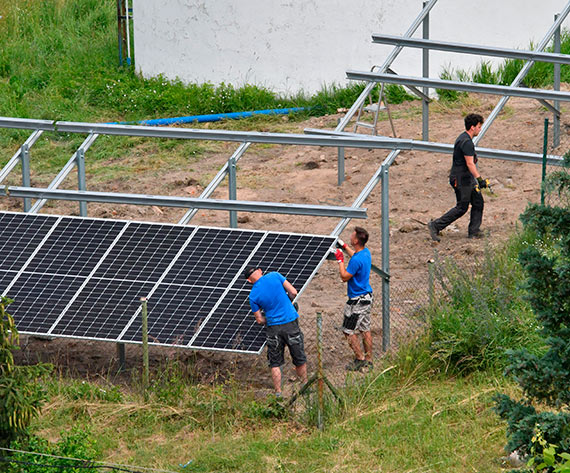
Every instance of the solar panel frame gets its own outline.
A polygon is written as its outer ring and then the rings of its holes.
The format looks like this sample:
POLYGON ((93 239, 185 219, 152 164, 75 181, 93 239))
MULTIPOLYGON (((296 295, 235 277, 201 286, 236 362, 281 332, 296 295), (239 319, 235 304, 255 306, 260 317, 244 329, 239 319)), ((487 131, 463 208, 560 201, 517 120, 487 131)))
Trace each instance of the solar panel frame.
MULTIPOLYGON (((268 265, 269 270, 279 270, 301 293, 322 264, 337 237, 244 229, 233 229, 214 227, 194 227, 176 224, 128 221, 68 216, 30 215, 12 212, 0 212, 0 219, 41 219, 45 228, 50 223, 49 230, 40 232, 43 237, 34 250, 27 249, 27 258, 18 271, 5 269, 0 278, 0 289, 14 287, 15 295, 36 281, 63 294, 57 308, 66 305, 47 332, 43 330, 53 319, 54 310, 48 313, 45 324, 39 324, 31 314, 25 316, 21 333, 126 343, 140 343, 140 296, 148 298, 150 344, 218 351, 260 353, 265 343, 264 327, 258 325, 250 311, 248 298, 250 287, 244 284, 243 271, 248 264, 268 265), (130 264, 121 252, 141 227, 156 235, 176 235, 173 239, 158 237, 149 253, 144 248, 130 264), (92 246, 67 229, 88 228, 93 225, 102 236, 92 246), (121 312, 113 318, 104 314, 112 312, 104 297, 114 292, 120 292, 121 312), (320 245, 309 258, 295 262, 295 253, 304 253, 313 239, 318 239, 320 245), (69 258, 87 260, 69 263, 46 261, 50 255, 58 255, 58 250, 69 258), (132 270, 132 266, 148 258, 152 262, 145 265, 159 268, 152 273, 132 270), (222 313, 236 309, 240 314, 230 317, 226 327, 219 326, 221 320, 228 321, 215 312, 219 308, 222 313), (210 343, 219 331, 227 343, 210 343), (188 309, 178 317, 177 305, 188 309), (271 256, 266 252, 279 247, 280 252, 271 256), (123 271, 115 271, 122 264, 130 267, 123 271), (204 301, 205 291, 209 292, 210 300, 204 301), (192 270, 185 266, 191 263, 196 263, 192 270), (120 277, 108 277, 114 272, 118 272, 120 277), (231 334, 228 328, 235 327, 235 333, 231 334), (314 258, 315 251, 320 253, 320 258, 314 258), (213 326, 213 332, 204 329, 213 326), (172 311, 174 316, 164 317, 172 311)), ((29 312, 40 305, 41 291, 35 289, 36 301, 26 301, 29 312)), ((152 239, 144 244, 148 248, 153 244, 152 239)))

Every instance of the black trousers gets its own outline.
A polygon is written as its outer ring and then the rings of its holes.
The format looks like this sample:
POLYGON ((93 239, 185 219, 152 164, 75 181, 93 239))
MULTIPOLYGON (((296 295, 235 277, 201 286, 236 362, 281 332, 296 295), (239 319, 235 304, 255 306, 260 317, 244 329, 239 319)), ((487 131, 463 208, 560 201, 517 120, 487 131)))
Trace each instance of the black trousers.
POLYGON ((458 176, 450 175, 450 184, 453 188, 455 192, 457 202, 455 207, 451 209, 439 218, 433 221, 435 229, 439 232, 464 215, 468 210, 470 203, 471 207, 470 222, 468 228, 468 235, 477 234, 480 230, 483 215, 484 201, 481 192, 476 183, 475 179, 474 179, 471 174, 458 176))

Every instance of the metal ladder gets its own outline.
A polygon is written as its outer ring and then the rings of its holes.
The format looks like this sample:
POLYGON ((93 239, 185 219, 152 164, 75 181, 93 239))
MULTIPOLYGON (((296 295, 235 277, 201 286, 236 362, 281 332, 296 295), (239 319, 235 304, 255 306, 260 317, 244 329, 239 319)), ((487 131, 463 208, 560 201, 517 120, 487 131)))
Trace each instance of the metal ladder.
MULTIPOLYGON (((377 87, 372 88, 368 96, 368 105, 366 105, 366 100, 364 100, 359 108, 354 128, 354 132, 356 133, 359 126, 371 129, 373 135, 377 135, 378 133, 377 127, 379 112, 383 110, 386 110, 390 123, 394 138, 396 134, 390 111, 389 106, 384 93, 385 83, 377 83, 376 85, 380 87, 380 91, 378 97, 378 101, 375 103, 372 102, 372 93, 377 87), (374 113, 373 123, 363 122, 361 118, 363 111, 374 113)), ((380 67, 375 65, 371 69, 372 73, 375 69, 380 67)))

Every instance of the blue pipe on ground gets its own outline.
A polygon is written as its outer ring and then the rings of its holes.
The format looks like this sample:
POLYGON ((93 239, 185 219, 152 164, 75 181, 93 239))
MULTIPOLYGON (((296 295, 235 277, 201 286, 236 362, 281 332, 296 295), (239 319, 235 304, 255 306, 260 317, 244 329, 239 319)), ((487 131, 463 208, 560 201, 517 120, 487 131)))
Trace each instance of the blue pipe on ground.
POLYGON ((230 113, 212 114, 191 116, 144 120, 132 122, 114 122, 109 124, 136 124, 152 126, 172 125, 174 124, 198 122, 212 122, 227 119, 238 119, 250 117, 256 115, 287 114, 306 110, 306 107, 293 107, 295 108, 273 109, 230 113))

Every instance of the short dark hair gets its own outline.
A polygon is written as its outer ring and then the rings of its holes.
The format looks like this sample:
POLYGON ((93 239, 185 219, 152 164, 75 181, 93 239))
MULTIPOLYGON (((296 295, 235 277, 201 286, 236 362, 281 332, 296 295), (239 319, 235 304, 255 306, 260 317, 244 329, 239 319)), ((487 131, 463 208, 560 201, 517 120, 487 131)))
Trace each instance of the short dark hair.
POLYGON ((366 229, 358 226, 354 228, 354 232, 356 233, 356 237, 358 241, 361 246, 365 246, 369 238, 369 234, 366 229))
POLYGON ((259 266, 249 266, 244 270, 243 275, 246 278, 244 279, 249 279, 249 278, 253 272, 254 272, 258 269, 260 269, 259 266))
POLYGON ((466 116, 464 120, 465 125, 465 129, 468 130, 473 126, 478 126, 476 125, 480 123, 482 124, 484 120, 482 116, 478 114, 471 113, 466 116))

